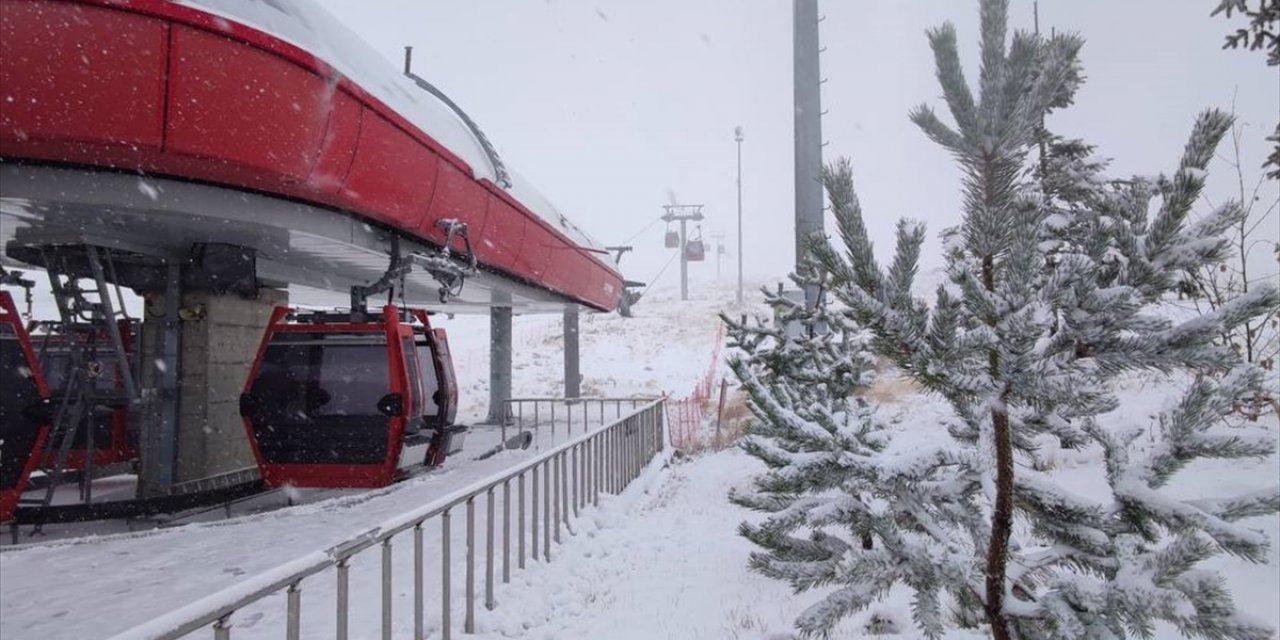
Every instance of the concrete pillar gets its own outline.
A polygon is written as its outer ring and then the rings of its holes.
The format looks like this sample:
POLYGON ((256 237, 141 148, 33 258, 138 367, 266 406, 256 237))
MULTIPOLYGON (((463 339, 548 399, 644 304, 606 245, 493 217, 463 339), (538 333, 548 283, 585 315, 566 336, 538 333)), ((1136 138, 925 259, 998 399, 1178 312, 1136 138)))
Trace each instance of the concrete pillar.
POLYGON ((581 377, 580 370, 579 327, 579 313, 576 307, 565 311, 563 316, 564 346, 564 394, 566 398, 575 398, 580 396, 581 377))
POLYGON ((504 418, 503 409, 506 401, 512 397, 512 309, 508 307, 492 307, 490 311, 490 371, 489 382, 490 398, 487 422, 491 424, 500 424, 504 418))
MULTIPOLYGON (((287 303, 287 292, 263 288, 256 299, 246 299, 234 294, 216 294, 203 291, 188 291, 181 296, 181 323, 177 378, 178 403, 147 413, 141 424, 143 474, 139 495, 157 495, 170 485, 252 467, 255 463, 239 411, 238 401, 273 309, 287 303), (169 426, 164 414, 166 408, 176 410, 176 425, 169 426), (172 457, 172 470, 168 475, 162 467, 167 450, 172 457)), ((149 317, 144 322, 144 364, 150 356, 145 345, 156 345, 155 335, 164 328, 162 320, 149 317)), ((149 301, 149 308, 168 307, 163 295, 149 301)), ((168 365, 143 368, 154 369, 152 376, 160 377, 166 374, 168 365)))
POLYGON ((246 299, 233 294, 188 293, 183 296, 183 307, 189 317, 183 325, 182 352, 181 406, 178 424, 178 450, 175 482, 184 482, 254 466, 255 462, 239 411, 239 397, 247 380, 271 314, 276 306, 287 304, 287 292, 262 289, 256 299, 246 299))

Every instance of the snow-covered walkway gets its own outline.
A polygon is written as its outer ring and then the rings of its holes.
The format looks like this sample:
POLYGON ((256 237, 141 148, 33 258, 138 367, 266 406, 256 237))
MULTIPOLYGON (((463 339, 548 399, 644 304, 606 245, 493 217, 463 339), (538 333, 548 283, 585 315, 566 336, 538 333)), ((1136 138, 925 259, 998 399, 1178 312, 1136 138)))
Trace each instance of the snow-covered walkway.
MULTIPOLYGON (((500 609, 479 616, 479 638, 653 640, 672 639, 793 640, 795 617, 826 592, 794 595, 786 585, 752 572, 746 564, 754 547, 736 533, 739 522, 759 519, 758 515, 729 503, 726 497, 732 486, 746 486, 764 465, 740 451, 733 449, 672 463, 651 482, 647 492, 613 501, 585 518, 577 535, 552 565, 536 565, 499 590, 500 609)), ((1205 562, 1205 568, 1220 571, 1240 610, 1275 627, 1280 624, 1280 608, 1276 604, 1280 588, 1280 516, 1249 517, 1241 524, 1264 532, 1273 541, 1266 564, 1252 564, 1228 555, 1205 562)), ((1174 482, 1171 491, 1181 499, 1229 495, 1255 490, 1275 482, 1278 457, 1228 462, 1207 461, 1174 482)), ((941 399, 918 394, 902 383, 890 381, 880 389, 881 413, 901 446, 913 446, 934 439, 950 411, 941 399)), ((881 603, 842 622, 832 636, 842 638, 919 638, 911 623, 910 593, 897 587, 881 603), (896 626, 897 633, 877 636, 870 627, 878 622, 882 633, 896 626)), ((1127 404, 1111 418, 1118 424, 1141 424, 1177 398, 1178 381, 1162 381, 1146 376, 1135 376, 1121 383, 1127 404)), ((1080 494, 1101 497, 1107 493, 1099 449, 1047 452, 1056 467, 1049 473, 1080 494)), ((988 637, 980 631, 948 630, 948 640, 975 640, 988 637)), ((1258 430, 1275 434, 1275 417, 1266 422, 1239 426, 1242 432, 1258 430)), ((1169 625, 1159 625, 1156 640, 1174 640, 1183 636, 1169 625)))
MULTIPOLYGON (((753 547, 736 533, 739 522, 755 515, 726 501, 730 487, 745 481, 764 466, 734 448, 684 462, 676 462, 661 471, 644 494, 630 500, 617 500, 583 520, 577 536, 551 565, 536 565, 499 590, 500 608, 479 616, 477 640, 519 637, 534 640, 604 638, 611 640, 670 640, 708 639, 779 640, 792 638, 792 621, 815 597, 811 595, 794 596, 784 584, 748 571, 745 561, 753 547)), ((857 619, 842 625, 840 637, 858 637, 863 634, 857 619)))

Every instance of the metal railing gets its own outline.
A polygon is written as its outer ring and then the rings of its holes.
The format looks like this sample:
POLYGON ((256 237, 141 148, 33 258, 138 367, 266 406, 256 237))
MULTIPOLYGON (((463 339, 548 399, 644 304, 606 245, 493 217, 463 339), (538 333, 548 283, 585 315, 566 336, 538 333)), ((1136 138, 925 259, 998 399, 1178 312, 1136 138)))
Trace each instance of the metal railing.
POLYGON ((626 412, 634 411, 640 406, 656 401, 658 397, 586 397, 566 398, 544 397, 510 398, 503 403, 502 441, 507 442, 508 427, 513 427, 518 431, 527 429, 538 430, 549 424, 553 441, 560 426, 565 426, 571 434, 577 427, 580 433, 586 433, 590 428, 593 418, 597 419, 594 424, 603 425, 608 418, 621 419, 626 412))
POLYGON ((357 555, 376 547, 380 549, 381 637, 388 640, 393 637, 393 542, 398 536, 411 537, 413 595, 412 638, 423 638, 426 612, 424 532, 430 519, 438 519, 440 530, 440 635, 446 640, 452 636, 453 518, 461 511, 465 519, 464 633, 475 633, 476 574, 477 570, 476 503, 481 499, 486 513, 483 546, 483 603, 488 610, 497 607, 494 592, 496 581, 509 582, 513 568, 525 569, 527 558, 551 562, 554 541, 560 544, 563 529, 569 529, 582 508, 599 503, 600 493, 617 494, 627 487, 664 446, 663 399, 638 401, 636 410, 605 426, 556 447, 535 458, 396 517, 323 551, 313 552, 115 636, 111 640, 165 640, 181 638, 207 627, 215 640, 232 640, 233 615, 283 591, 285 598, 285 638, 299 640, 302 636, 302 600, 304 580, 313 585, 328 573, 335 582, 334 637, 347 640, 350 633, 350 568, 357 555), (498 527, 494 509, 501 509, 500 556, 495 539, 498 527))

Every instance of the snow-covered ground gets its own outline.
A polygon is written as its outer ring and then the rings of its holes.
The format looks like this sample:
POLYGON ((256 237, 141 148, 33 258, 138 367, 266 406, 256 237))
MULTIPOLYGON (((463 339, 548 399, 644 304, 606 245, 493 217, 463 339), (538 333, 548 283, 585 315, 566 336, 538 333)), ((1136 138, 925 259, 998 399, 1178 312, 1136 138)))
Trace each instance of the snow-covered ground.
MULTIPOLYGON (((508 451, 483 461, 470 460, 498 440, 496 434, 476 433, 463 455, 448 462, 442 470, 372 493, 346 492, 302 493, 303 505, 225 520, 135 533, 113 533, 128 527, 121 523, 102 524, 86 530, 112 533, 65 539, 66 532, 50 524, 50 535, 0 552, 0 638, 82 639, 107 637, 305 553, 329 547, 388 518, 491 475, 566 439, 567 429, 554 432, 544 424, 529 451, 508 451)), ((585 314, 581 319, 583 394, 619 396, 687 394, 706 370, 719 321, 712 312, 723 300, 679 303, 673 295, 657 293, 628 320, 615 315, 585 314), (670 320, 697 308, 674 332, 670 320)), ((563 395, 562 320, 557 316, 518 316, 514 322, 514 394, 521 397, 563 395)), ((460 421, 478 423, 487 409, 488 319, 482 316, 436 317, 437 324, 449 329, 461 388, 460 421)), ((353 585, 373 578, 358 565, 353 568, 353 585)), ((357 627, 362 622, 358 606, 353 619, 357 627)), ((76 525, 72 533, 83 534, 85 525, 76 525)), ((580 417, 575 416, 575 436, 580 431, 580 417)))
MULTIPOLYGON (((763 466, 733 448, 655 464, 625 493, 581 514, 551 563, 534 562, 496 590, 497 610, 477 609, 478 638, 582 639, 792 639, 794 617, 823 594, 792 594, 787 586, 747 570, 751 545, 735 533, 739 522, 759 517, 726 501, 731 487, 746 485, 763 466)), ((426 476, 372 498, 343 497, 225 522, 192 525, 149 534, 44 544, 0 553, 0 638, 101 638, 309 551, 316 550, 440 492, 446 476, 426 476)), ((716 330, 716 310, 731 308, 732 291, 725 288, 684 304, 661 292, 641 303, 634 319, 595 315, 582 317, 584 394, 686 393, 706 371, 716 330)), ((558 395, 561 382, 560 317, 516 317, 515 392, 519 395, 558 395)), ((901 447, 935 440, 950 410, 941 400, 916 393, 908 383, 885 378, 874 394, 901 447)), ((1280 553, 1273 545, 1266 564, 1252 565, 1224 555, 1208 564, 1224 574, 1240 608, 1274 626, 1280 624, 1280 553)), ((1203 464, 1182 473, 1171 488, 1182 497, 1231 495, 1276 484, 1278 458, 1203 464)), ((486 404, 487 318, 461 317, 439 321, 450 330, 462 382, 465 414, 479 416, 486 404)), ((1124 407, 1108 419, 1116 427, 1153 425, 1152 415, 1175 401, 1181 381, 1136 375, 1123 380, 1124 407)), ((910 623, 909 593, 895 590, 883 603, 842 623, 835 637, 856 638, 898 629, 896 637, 918 638, 910 623)), ((379 601, 376 553, 352 566, 353 638, 378 637, 379 601)), ((1052 474, 1079 494, 1100 496, 1106 489, 1099 450, 1054 451, 1052 474)), ((234 616, 235 638, 279 637, 284 609, 282 595, 234 616)), ((332 588, 327 581, 304 592, 304 637, 329 637, 332 632, 332 588)), ((395 638, 410 638, 407 613, 412 591, 405 568, 395 578, 395 638)), ((1272 515, 1242 522, 1280 540, 1280 518, 1272 515)), ((1238 428, 1277 435, 1280 429, 1274 416, 1238 428)), ((460 577, 454 576, 454 631, 461 631, 460 577)), ((440 637, 435 605, 428 606, 428 637, 440 637)), ((965 640, 986 637, 981 631, 954 630, 948 637, 965 640)), ((1181 638, 1176 629, 1158 628, 1157 640, 1181 638)), ((516 459, 511 453, 490 461, 498 467, 516 459)), ((397 566, 408 558, 402 544, 396 551, 397 566)), ((454 526, 454 554, 464 548, 454 526)), ((428 549, 439 542, 438 532, 428 536, 428 549)), ((439 566, 427 566, 428 576, 439 576, 439 566)), ((491 468, 466 468, 468 476, 491 468)))
MULTIPOLYGON (((563 562, 533 568, 498 593, 504 607, 480 618, 480 638, 607 638, 620 640, 710 638, 753 640, 792 640, 794 618, 821 594, 793 595, 787 586, 749 571, 745 561, 753 546, 735 533, 739 522, 759 518, 725 500, 731 487, 746 485, 764 465, 737 450, 731 449, 672 464, 644 497, 625 505, 625 511, 607 510, 593 520, 600 528, 585 530, 586 539, 567 546, 563 562)), ((1223 555, 1206 565, 1222 572, 1239 608, 1275 626, 1280 624, 1280 554, 1273 544, 1267 564, 1255 565, 1223 555)), ((1263 460, 1205 464, 1184 473, 1172 488, 1181 498, 1232 495, 1273 485, 1277 479, 1277 456, 1263 460)), ((910 386, 892 382, 883 386, 881 414, 891 423, 897 446, 923 445, 937 438, 939 426, 950 410, 942 400, 909 392, 910 386)), ((842 638, 883 637, 874 633, 897 627, 900 633, 888 637, 919 638, 910 624, 910 595, 896 589, 882 604, 842 622, 832 636, 842 638)), ((1053 474, 1079 494, 1102 497, 1106 490, 1100 450, 1058 451, 1053 474)), ((1175 385, 1156 383, 1152 377, 1135 376, 1124 383, 1125 404, 1116 421, 1147 424, 1153 412, 1173 402, 1175 385)), ((1264 531, 1273 541, 1280 540, 1280 516, 1247 519, 1243 524, 1264 531)), ((1171 640, 1184 637, 1170 626, 1157 629, 1156 640, 1171 640)), ((953 629, 947 638, 985 638, 985 632, 953 629)), ((1269 422, 1240 428, 1278 431, 1274 416, 1269 422)))

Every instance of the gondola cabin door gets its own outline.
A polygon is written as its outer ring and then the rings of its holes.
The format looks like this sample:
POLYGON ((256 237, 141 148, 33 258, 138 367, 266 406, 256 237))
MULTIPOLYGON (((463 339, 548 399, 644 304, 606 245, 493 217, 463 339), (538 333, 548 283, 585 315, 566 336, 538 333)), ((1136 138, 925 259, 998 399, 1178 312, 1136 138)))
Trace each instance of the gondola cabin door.
POLYGON ((0 522, 11 519, 30 475, 37 465, 48 435, 51 412, 49 402, 49 390, 27 333, 8 292, 0 291, 0 522))
POLYGON ((425 464, 432 466, 441 465, 447 456, 461 451, 467 427, 454 424, 458 400, 458 389, 446 332, 442 329, 432 328, 427 313, 416 309, 413 313, 419 324, 415 328, 416 335, 414 343, 419 365, 419 378, 422 382, 420 397, 423 402, 415 404, 412 420, 418 421, 425 433, 430 436, 430 444, 425 455, 425 464))

